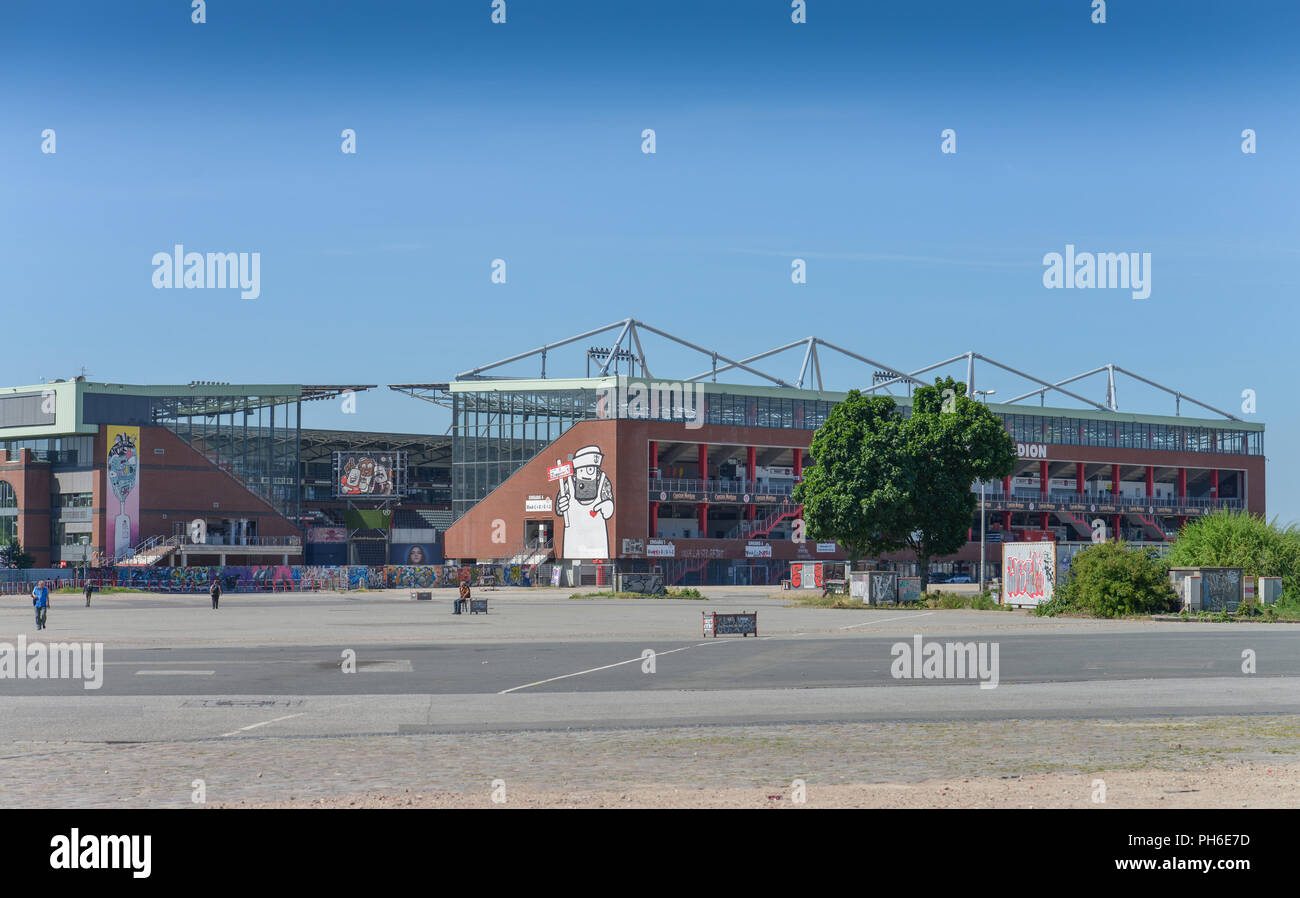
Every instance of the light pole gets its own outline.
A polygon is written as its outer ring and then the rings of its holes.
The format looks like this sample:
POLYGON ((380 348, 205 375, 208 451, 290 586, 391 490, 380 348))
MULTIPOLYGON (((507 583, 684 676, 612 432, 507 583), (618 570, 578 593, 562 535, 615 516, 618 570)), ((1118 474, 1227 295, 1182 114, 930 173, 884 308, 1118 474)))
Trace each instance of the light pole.
MULTIPOLYGON (((985 481, 981 478, 980 485, 980 555, 978 583, 979 593, 983 593, 985 586, 986 531, 985 496, 985 481)), ((976 390, 976 394, 982 397, 984 403, 987 409, 987 397, 995 393, 995 389, 988 390, 976 390)))

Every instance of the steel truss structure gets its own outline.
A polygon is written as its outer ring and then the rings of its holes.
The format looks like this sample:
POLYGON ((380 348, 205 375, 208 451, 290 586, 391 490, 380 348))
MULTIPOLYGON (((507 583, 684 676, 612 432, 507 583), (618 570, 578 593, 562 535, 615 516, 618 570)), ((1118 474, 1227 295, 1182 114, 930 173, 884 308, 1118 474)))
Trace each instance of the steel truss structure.
MULTIPOLYGON (((972 350, 910 371, 875 360, 813 335, 744 358, 735 358, 632 318, 628 318, 456 374, 455 382, 507 379, 487 372, 531 358, 540 360, 540 379, 548 379, 548 363, 555 350, 611 332, 618 334, 610 345, 587 352, 588 376, 601 377, 621 373, 620 362, 627 362, 629 373, 653 377, 641 336, 648 333, 694 351, 710 361, 709 369, 684 379, 686 383, 710 379, 716 383, 719 374, 737 369, 779 387, 814 390, 825 391, 819 352, 826 349, 873 368, 873 385, 861 388, 863 392, 887 391, 894 385, 905 387, 910 395, 913 387, 928 385, 919 376, 965 362, 966 396, 975 397, 979 363, 1030 381, 1036 388, 998 404, 1012 405, 1038 395, 1043 406, 1048 392, 1057 393, 1102 412, 1119 412, 1116 379, 1117 372, 1175 398, 1174 416, 1180 416, 1184 400, 1233 422, 1243 419, 1111 362, 1053 383, 972 350), (789 381, 754 364, 792 350, 801 350, 800 366, 789 381), (1100 403, 1066 387, 1103 372, 1106 376, 1105 398, 1100 403), (604 361, 592 376, 591 370, 593 358, 604 361)), ((392 384, 389 388, 446 407, 451 408, 450 383, 392 384)))

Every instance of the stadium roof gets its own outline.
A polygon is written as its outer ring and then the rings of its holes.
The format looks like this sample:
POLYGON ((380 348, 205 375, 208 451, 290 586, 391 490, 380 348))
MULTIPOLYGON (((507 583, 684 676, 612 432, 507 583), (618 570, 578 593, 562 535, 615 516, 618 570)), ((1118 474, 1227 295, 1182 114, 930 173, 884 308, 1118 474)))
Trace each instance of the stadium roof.
MULTIPOLYGON (((632 318, 628 318, 458 373, 452 382, 390 385, 391 389, 447 406, 451 393, 479 390, 546 388, 551 390, 600 387, 600 380, 623 373, 652 379, 650 363, 641 335, 653 335, 705 357, 710 367, 681 380, 717 383, 719 373, 743 372, 771 386, 767 388, 737 385, 734 389, 784 395, 813 393, 840 399, 844 393, 827 393, 823 385, 822 356, 827 351, 871 367, 872 385, 858 388, 869 393, 901 388, 910 396, 913 387, 929 385, 921 376, 935 377, 941 369, 962 365, 968 397, 984 395, 976 386, 989 369, 1024 380, 1023 392, 993 405, 1005 414, 1017 414, 1017 404, 1037 396, 1044 409, 1048 393, 1079 403, 1091 418, 1097 413, 1120 414, 1116 376, 1121 375, 1173 399, 1173 416, 1181 418, 1183 403, 1188 403, 1229 421, 1242 422, 1235 415, 1111 362, 1058 380, 1042 378, 973 350, 916 368, 886 364, 813 335, 743 357, 733 357, 695 343, 632 318), (615 331, 617 335, 609 345, 586 349, 586 376, 557 379, 548 376, 548 363, 556 350, 615 331), (504 377, 488 373, 530 359, 540 363, 539 378, 504 377), (1105 376, 1104 394, 1100 402, 1078 391, 1085 380, 1105 376), (784 353, 798 353, 798 367, 778 372, 769 361, 784 353)), ((1052 407, 1051 412, 1079 418, 1081 409, 1052 407)), ((1119 414, 1121 419, 1136 420, 1167 416, 1119 414)), ((1242 423, 1243 429, 1262 429, 1262 424, 1242 423)))

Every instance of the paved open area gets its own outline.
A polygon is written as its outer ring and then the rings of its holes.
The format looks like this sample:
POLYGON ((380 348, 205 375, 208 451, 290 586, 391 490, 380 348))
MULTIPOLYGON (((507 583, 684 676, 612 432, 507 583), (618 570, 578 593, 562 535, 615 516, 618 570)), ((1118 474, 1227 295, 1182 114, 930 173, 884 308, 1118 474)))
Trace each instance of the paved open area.
POLYGON ((450 591, 417 603, 405 591, 226 597, 214 612, 205 596, 98 595, 89 609, 78 596, 55 596, 47 630, 37 634, 29 604, 21 597, 0 598, 0 642, 102 643, 96 689, 83 679, 0 678, 0 804, 8 806, 195 806, 192 782, 202 779, 204 803, 226 805, 313 803, 317 806, 490 805, 489 784, 501 780, 516 806, 747 806, 804 779, 813 806, 1067 805, 1092 798, 1064 785, 1107 772, 1124 784, 1110 801, 1137 807, 1192 800, 1223 806, 1300 804, 1300 628, 1294 626, 1052 620, 1017 612, 877 609, 845 610, 799 607, 767 588, 706 588, 707 600, 569 598, 570 590, 493 590, 487 615, 452 615, 450 591), (994 676, 940 679, 894 677, 894 645, 923 643, 977 643, 996 650, 994 676), (759 637, 701 638, 701 611, 759 612, 759 637), (1027 777, 1041 777, 1038 796, 1007 790, 1027 777))

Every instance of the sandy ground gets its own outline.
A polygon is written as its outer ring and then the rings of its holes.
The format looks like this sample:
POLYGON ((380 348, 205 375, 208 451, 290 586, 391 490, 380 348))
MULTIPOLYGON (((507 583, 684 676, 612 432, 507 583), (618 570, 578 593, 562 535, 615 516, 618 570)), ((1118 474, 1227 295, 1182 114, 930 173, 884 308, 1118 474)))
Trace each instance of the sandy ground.
POLYGON ((461 809, 475 808, 672 809, 834 808, 881 809, 1032 808, 1300 808, 1300 765, 1249 765, 1188 772, 1116 770, 1087 775, 1049 774, 995 778, 936 779, 915 783, 804 784, 802 796, 791 783, 766 789, 744 788, 671 788, 644 786, 608 791, 560 791, 503 787, 486 789, 477 793, 366 792, 326 799, 220 805, 216 807, 389 809, 394 808, 461 809))

